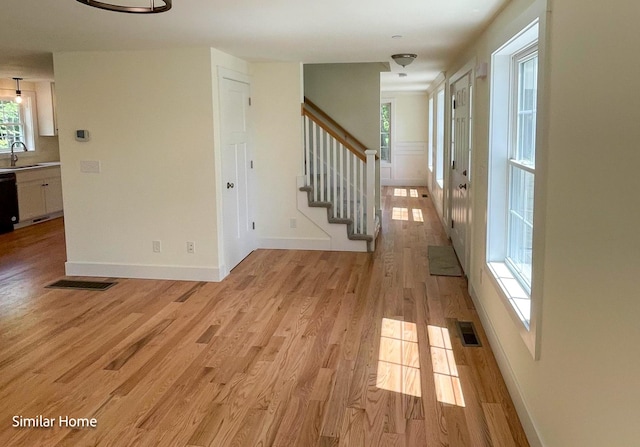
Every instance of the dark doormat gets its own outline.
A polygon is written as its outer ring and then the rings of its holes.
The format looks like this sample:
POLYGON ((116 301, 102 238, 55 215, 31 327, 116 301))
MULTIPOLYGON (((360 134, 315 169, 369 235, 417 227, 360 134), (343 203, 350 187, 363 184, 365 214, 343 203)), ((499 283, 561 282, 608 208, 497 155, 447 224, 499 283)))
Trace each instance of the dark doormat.
POLYGON ((458 259, 452 246, 429 246, 428 249, 429 272, 432 276, 462 276, 462 270, 458 262, 458 259))
POLYGON ((95 281, 73 280, 59 280, 45 287, 47 288, 70 289, 83 290, 104 291, 118 283, 116 282, 95 281))

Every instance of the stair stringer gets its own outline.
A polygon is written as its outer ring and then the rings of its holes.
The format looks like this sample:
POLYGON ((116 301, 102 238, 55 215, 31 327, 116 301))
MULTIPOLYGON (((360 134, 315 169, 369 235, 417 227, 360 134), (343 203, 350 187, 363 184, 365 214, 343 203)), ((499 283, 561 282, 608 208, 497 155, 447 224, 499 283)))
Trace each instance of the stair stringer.
POLYGON ((298 177, 297 200, 297 207, 300 212, 308 218, 319 228, 329 236, 330 240, 330 250, 337 251, 364 252, 368 252, 368 236, 351 235, 351 237, 362 237, 362 239, 350 239, 348 226, 350 221, 346 219, 342 221, 337 220, 333 223, 329 222, 327 209, 332 204, 321 202, 309 202, 309 193, 305 190, 301 190, 304 186, 304 177, 298 177))

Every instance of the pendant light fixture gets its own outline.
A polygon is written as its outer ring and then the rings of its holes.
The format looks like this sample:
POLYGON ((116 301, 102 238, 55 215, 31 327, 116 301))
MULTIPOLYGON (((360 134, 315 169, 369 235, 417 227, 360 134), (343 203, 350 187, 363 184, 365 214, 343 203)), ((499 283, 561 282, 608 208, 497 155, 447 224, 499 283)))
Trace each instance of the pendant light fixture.
MULTIPOLYGON (((170 10, 172 6, 172 0, 147 0, 150 6, 144 6, 136 5, 134 0, 128 0, 130 5, 125 5, 115 4, 92 0, 75 0, 86 5, 101 9, 117 12, 140 14, 151 14, 164 12, 170 10)), ((144 3, 140 0, 136 1, 141 4, 144 3)))
POLYGON ((416 59, 417 55, 413 54, 406 53, 404 54, 395 54, 391 56, 394 61, 403 67, 403 68, 410 64, 416 59))
POLYGON ((21 93, 20 86, 19 82, 24 78, 13 78, 16 82, 16 95, 15 102, 19 104, 22 103, 23 99, 21 93))

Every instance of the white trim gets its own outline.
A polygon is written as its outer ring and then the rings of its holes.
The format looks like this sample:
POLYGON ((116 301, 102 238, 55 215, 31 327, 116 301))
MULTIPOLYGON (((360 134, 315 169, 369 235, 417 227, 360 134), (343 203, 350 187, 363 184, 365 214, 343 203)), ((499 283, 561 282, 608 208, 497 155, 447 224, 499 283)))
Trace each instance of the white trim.
POLYGON ((27 219, 18 223, 14 224, 14 229, 18 229, 43 222, 55 219, 63 216, 64 212, 62 211, 57 211, 59 212, 49 213, 42 216, 34 217, 30 219, 27 219))
MULTIPOLYGON (((526 25, 492 52, 491 87, 490 100, 488 177, 487 224, 486 262, 503 262, 503 252, 506 256, 506 241, 504 237, 506 230, 506 216, 499 211, 508 207, 507 196, 501 185, 507 185, 507 171, 502 165, 504 158, 501 154, 508 154, 508 146, 510 135, 510 117, 508 89, 511 84, 513 54, 518 53, 519 48, 531 48, 531 40, 537 40, 538 56, 538 82, 536 140, 536 166, 545 166, 546 153, 548 93, 545 88, 547 52, 545 48, 546 22, 547 15, 539 9, 541 5, 536 4, 529 11, 534 17, 529 17, 526 25)), ((493 283, 522 339, 535 361, 540 358, 541 343, 542 295, 544 266, 544 206, 546 194, 546 184, 544 176, 539 179, 539 173, 544 173, 544 169, 536 174, 534 197, 534 229, 533 241, 534 253, 533 257, 529 328, 521 322, 518 313, 502 290, 496 277, 493 283)))
POLYGON ((324 251, 331 250, 331 239, 313 238, 279 238, 260 238, 258 241, 258 247, 261 249, 275 249, 298 250, 303 250, 324 251))
POLYGON ((493 325, 486 311, 476 293, 471 283, 469 285, 469 293, 473 301, 492 350, 520 420, 528 440, 531 447, 544 447, 543 443, 536 425, 531 416, 532 412, 527 404, 523 393, 515 374, 493 325))
MULTIPOLYGON (((475 114, 473 108, 475 102, 473 96, 475 93, 475 68, 477 64, 477 58, 473 57, 453 75, 449 78, 447 87, 449 94, 449 102, 451 98, 452 87, 465 76, 469 77, 468 85, 469 91, 468 105, 469 105, 468 117, 469 157, 467 162, 468 166, 466 206, 466 214, 464 250, 462 263, 463 271, 467 274, 471 267, 471 248, 473 243, 472 239, 473 215, 473 195, 471 177, 471 171, 475 163, 473 158, 475 154, 476 148, 474 142, 473 128, 475 124, 475 114)), ((452 192, 455 187, 452 183, 453 179, 452 156, 453 152, 452 141, 452 130, 454 115, 454 111, 450 109, 448 120, 446 118, 445 122, 448 126, 445 132, 447 136, 445 140, 445 159, 447 162, 445 168, 444 177, 449 179, 443 183, 448 190, 445 196, 447 200, 446 208, 448 216, 448 220, 452 222, 453 202, 453 194, 452 192)), ((449 237, 451 237, 451 229, 448 228, 449 237)))
POLYGON ((234 70, 232 70, 220 65, 217 65, 218 73, 218 80, 226 79, 239 82, 245 83, 251 86, 251 76, 234 70))
POLYGON ((400 187, 405 186, 409 187, 412 186, 421 187, 425 187, 429 184, 427 179, 382 179, 382 186, 395 186, 400 187))
POLYGON ((218 267, 199 267, 177 266, 146 265, 132 264, 93 263, 87 262, 65 262, 65 270, 67 276, 110 277, 145 279, 170 280, 199 281, 218 282, 228 275, 224 266, 218 267))

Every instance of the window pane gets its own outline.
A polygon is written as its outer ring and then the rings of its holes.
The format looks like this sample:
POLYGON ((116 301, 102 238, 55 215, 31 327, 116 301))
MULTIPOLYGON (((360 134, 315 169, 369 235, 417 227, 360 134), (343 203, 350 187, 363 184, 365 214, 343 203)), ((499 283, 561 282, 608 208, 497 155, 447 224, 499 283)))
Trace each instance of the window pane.
POLYGON ((445 94, 444 89, 438 92, 436 108, 437 108, 436 123, 436 180, 441 187, 443 187, 444 171, 444 124, 445 106, 444 102, 445 98, 445 94))
POLYGON ((508 236, 507 258, 516 275, 521 278, 530 290, 531 285, 533 218, 534 184, 534 175, 516 166, 511 165, 509 175, 510 182, 509 191, 508 236))
POLYGON ((428 130, 429 134, 428 141, 428 166, 429 170, 433 171, 433 143, 434 131, 433 127, 434 119, 434 108, 433 106, 434 100, 432 96, 429 100, 429 115, 428 130))
POLYGON ((12 143, 16 141, 24 141, 24 129, 21 120, 21 114, 20 105, 9 99, 2 99, 0 102, 0 151, 9 151, 12 143))
POLYGON ((385 161, 390 161, 390 150, 391 132, 390 134, 391 126, 391 103, 382 103, 381 106, 381 122, 380 126, 381 130, 381 139, 380 158, 385 161))
POLYGON ((516 143, 513 158, 523 164, 530 166, 535 166, 535 149, 536 117, 537 79, 538 59, 537 52, 517 62, 518 68, 518 89, 516 143))

